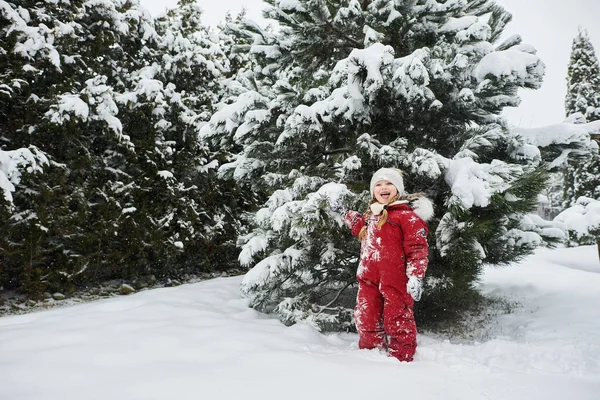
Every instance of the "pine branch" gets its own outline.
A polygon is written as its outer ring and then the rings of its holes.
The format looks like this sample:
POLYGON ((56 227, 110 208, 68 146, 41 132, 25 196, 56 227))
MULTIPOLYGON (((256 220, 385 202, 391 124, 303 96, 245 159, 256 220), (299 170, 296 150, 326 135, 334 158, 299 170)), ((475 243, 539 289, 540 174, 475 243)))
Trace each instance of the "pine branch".
POLYGON ((350 148, 345 147, 347 148, 342 148, 330 150, 326 150, 321 152, 313 159, 306 165, 308 166, 312 165, 315 163, 320 159, 325 156, 335 154, 351 152, 353 150, 350 148))
POLYGON ((325 155, 329 155, 333 154, 344 153, 352 151, 352 149, 347 147, 343 148, 335 149, 327 151, 324 151, 320 154, 325 155))
POLYGON ((321 307, 321 310, 315 315, 319 315, 320 314, 329 307, 337 301, 341 295, 348 287, 352 285, 353 282, 351 281, 349 282, 347 282, 345 286, 339 290, 335 297, 327 304, 321 307))
POLYGON ((325 21, 327 25, 335 34, 338 38, 342 38, 346 40, 352 45, 357 48, 362 48, 362 44, 354 39, 346 35, 342 32, 335 28, 331 21, 327 19, 325 19, 325 21))

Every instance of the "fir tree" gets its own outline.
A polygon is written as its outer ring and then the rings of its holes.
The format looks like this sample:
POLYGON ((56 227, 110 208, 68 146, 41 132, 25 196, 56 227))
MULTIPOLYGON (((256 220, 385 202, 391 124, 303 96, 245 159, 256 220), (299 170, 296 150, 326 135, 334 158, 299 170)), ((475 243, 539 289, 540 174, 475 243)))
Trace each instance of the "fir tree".
MULTIPOLYGON (((78 148, 78 141, 72 136, 74 123, 64 130, 51 129, 44 125, 44 115, 58 99, 58 94, 67 91, 70 84, 62 74, 63 61, 57 49, 63 43, 70 43, 76 35, 72 17, 76 12, 75 8, 70 6, 55 7, 45 3, 21 2, 18 6, 12 3, 5 3, 0 20, 2 44, 1 62, 3 66, 2 83, 12 89, 10 95, 2 99, 1 112, 6 119, 1 128, 2 145, 4 149, 33 146, 48 155, 54 151, 58 157, 78 148), (58 15, 66 16, 66 20, 58 20, 58 15)), ((71 215, 69 211, 71 188, 67 183, 67 172, 62 163, 56 162, 56 158, 48 157, 50 162, 42 175, 25 174, 14 194, 13 204, 2 222, 2 281, 6 288, 21 287, 31 293, 39 293, 43 286, 41 279, 49 276, 48 261, 55 255, 59 256, 58 263, 69 250, 61 249, 61 239, 53 241, 53 233, 59 233, 72 238, 76 233, 65 231, 66 221, 71 215), (60 192, 67 195, 57 203, 55 194, 60 192)))
MULTIPOLYGON (((593 46, 585 30, 581 29, 573 41, 572 49, 568 67, 567 86, 567 93, 565 101, 565 109, 568 117, 573 118, 579 114, 584 116, 583 122, 588 122, 600 120, 600 65, 593 46)), ((564 182, 564 207, 574 206, 578 198, 582 196, 596 199, 600 199, 600 157, 596 148, 581 162, 570 162, 563 170, 564 182)))
POLYGON ((353 288, 359 245, 340 225, 340 216, 329 208, 366 209, 369 178, 381 166, 404 168, 408 192, 424 191, 436 204, 436 218, 431 224, 431 249, 426 296, 420 305, 420 314, 432 321, 468 307, 477 296, 474 286, 484 263, 503 264, 522 258, 543 241, 544 234, 532 218, 523 217, 535 208, 536 197, 545 183, 545 170, 519 156, 523 143, 507 131, 499 115, 503 107, 518 105, 517 90, 522 87, 538 88, 545 68, 532 47, 522 44, 518 36, 496 44, 510 15, 492 1, 445 2, 439 1, 362 1, 302 0, 291 3, 270 0, 269 16, 279 22, 280 30, 269 34, 250 24, 241 27, 253 41, 250 51, 257 66, 250 73, 240 74, 231 87, 232 96, 200 133, 206 142, 229 151, 229 160, 220 167, 220 172, 266 196, 263 207, 254 214, 252 233, 240 236, 242 264, 253 267, 241 286, 256 309, 277 313, 286 324, 308 319, 326 329, 350 329, 354 295, 353 288), (516 61, 511 65, 501 60, 508 58, 516 61))
POLYGON ((567 87, 567 92, 565 100, 565 108, 567 117, 577 113, 583 114, 588 122, 600 119, 600 66, 593 46, 585 30, 580 29, 577 36, 573 40, 571 53, 568 66, 567 87))
POLYGON ((144 220, 135 224, 145 229, 137 237, 146 238, 146 247, 153 250, 150 261, 153 271, 168 274, 202 270, 226 270, 235 265, 235 226, 232 210, 244 201, 236 197, 237 191, 229 182, 218 182, 212 154, 198 142, 197 132, 210 117, 219 92, 218 81, 228 70, 227 60, 219 45, 217 36, 202 25, 200 7, 191 0, 180 0, 177 8, 169 11, 165 17, 156 22, 156 30, 160 38, 154 59, 150 60, 149 65, 133 73, 134 89, 124 96, 136 100, 127 103, 123 130, 129 132, 136 147, 136 166, 143 166, 142 170, 131 172, 139 186, 135 191, 132 201, 136 208, 131 217, 144 220))

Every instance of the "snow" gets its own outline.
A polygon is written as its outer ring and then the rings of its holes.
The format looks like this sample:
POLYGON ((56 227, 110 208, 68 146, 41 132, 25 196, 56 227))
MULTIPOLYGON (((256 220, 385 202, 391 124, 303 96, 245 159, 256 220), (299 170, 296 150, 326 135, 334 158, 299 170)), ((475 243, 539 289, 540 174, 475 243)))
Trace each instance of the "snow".
POLYGON ((393 48, 380 43, 376 43, 369 47, 364 49, 353 49, 345 62, 339 62, 335 72, 342 73, 347 72, 348 87, 348 91, 353 98, 363 100, 364 98, 363 94, 369 96, 378 91, 384 85, 384 79, 381 73, 382 68, 392 63, 393 59, 393 48), (361 78, 365 75, 364 79, 361 78))
POLYGON ((282 10, 287 11, 295 11, 293 10, 301 11, 305 11, 305 8, 296 0, 279 0, 278 5, 282 10))
POLYGON ((479 81, 483 81, 490 75, 509 81, 516 81, 522 84, 528 84, 534 87, 539 87, 541 83, 534 79, 528 78, 532 75, 532 71, 536 71, 535 76, 543 76, 544 72, 544 65, 541 61, 538 56, 528 53, 516 48, 512 48, 504 51, 496 51, 485 55, 474 69, 473 74, 479 81))
POLYGON ((239 261, 242 266, 248 266, 252 263, 253 259, 253 255, 265 250, 268 246, 268 240, 266 236, 257 234, 252 236, 243 247, 238 258, 239 261))
POLYGON ((58 124, 62 124, 65 120, 70 120, 70 115, 71 113, 78 117, 83 121, 87 121, 89 114, 89 106, 77 95, 58 95, 58 104, 56 112, 52 111, 48 112, 47 115, 51 121, 58 124))
POLYGON ((459 42, 465 42, 474 39, 476 40, 487 41, 491 33, 491 29, 488 24, 483 22, 478 17, 469 15, 458 18, 449 18, 448 22, 442 26, 438 31, 442 33, 456 33, 456 40, 459 42))
POLYGON ((559 145, 567 147, 554 159, 548 162, 549 169, 562 165, 567 157, 572 153, 576 154, 586 153, 597 150, 598 146, 596 142, 590 139, 590 134, 596 133, 600 133, 600 121, 595 121, 588 123, 580 124, 571 122, 569 119, 562 123, 536 128, 512 128, 511 133, 521 144, 514 147, 513 153, 513 157, 528 160, 536 160, 541 158, 541 149, 559 145))
POLYGON ((412 54, 397 60, 399 63, 398 67, 394 73, 393 80, 396 85, 396 89, 399 95, 405 98, 410 102, 433 97, 430 90, 426 88, 430 82, 429 74, 425 65, 429 56, 429 49, 417 49, 412 54))
POLYGON ((22 170, 30 172, 42 172, 42 167, 49 163, 47 157, 36 148, 32 146, 29 148, 23 148, 15 150, 9 150, 7 151, 0 149, 0 193, 7 202, 11 203, 13 199, 12 194, 15 190, 15 185, 19 184, 21 180, 22 170))
POLYGON ((357 335, 345 333, 322 334, 306 323, 289 327, 248 307, 239 290, 241 277, 220 278, 176 287, 158 289, 40 312, 0 318, 0 398, 17 400, 130 399, 272 399, 343 398, 347 399, 382 398, 525 400, 535 399, 554 400, 573 398, 580 400, 597 400, 600 389, 600 268, 596 246, 553 250, 541 249, 521 263, 502 268, 487 268, 480 287, 485 294, 501 297, 514 304, 512 312, 491 319, 484 328, 475 329, 472 338, 450 339, 428 333, 420 333, 415 362, 401 363, 377 351, 357 350, 357 335))
POLYGON ((267 59, 276 59, 280 57, 281 57, 281 52, 279 48, 275 46, 267 45, 258 45, 254 44, 251 48, 250 52, 254 54, 264 55, 267 59))
POLYGON ((166 180, 174 178, 174 174, 170 171, 166 170, 162 170, 157 173, 161 178, 162 178, 166 180))
POLYGON ((468 28, 479 20, 478 16, 474 16, 468 15, 470 16, 465 16, 457 18, 450 17, 446 23, 438 31, 442 33, 449 32, 457 32, 468 28))
POLYGON ((576 201, 575 205, 566 209, 556 216, 554 220, 565 224, 568 230, 573 232, 578 238, 586 235, 590 235, 590 230, 600 230, 600 201, 585 197, 579 197, 576 201))
POLYGON ((594 133, 600 133, 600 121, 593 121, 593 122, 582 124, 576 124, 567 122, 536 128, 513 128, 510 132, 523 138, 529 144, 539 147, 547 147, 556 144, 564 144, 581 143, 588 147, 593 146, 590 139, 589 134, 594 133))
POLYGON ((511 167, 499 160, 494 160, 489 164, 484 163, 480 164, 476 162, 471 158, 466 157, 454 160, 450 160, 445 175, 445 181, 450 186, 453 196, 453 201, 461 204, 466 209, 476 206, 486 207, 492 195, 497 192, 501 192, 508 189, 509 185, 500 177, 511 167))

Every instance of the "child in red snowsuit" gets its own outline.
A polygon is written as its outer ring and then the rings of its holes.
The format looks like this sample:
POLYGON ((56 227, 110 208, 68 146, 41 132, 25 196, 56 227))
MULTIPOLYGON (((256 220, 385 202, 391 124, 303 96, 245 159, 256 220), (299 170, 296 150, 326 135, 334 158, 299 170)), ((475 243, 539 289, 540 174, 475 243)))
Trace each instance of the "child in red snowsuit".
POLYGON ((419 195, 406 196, 400 170, 383 167, 373 175, 370 186, 372 201, 365 215, 349 210, 344 216, 344 222, 350 227, 352 234, 361 238, 362 243, 357 278, 359 285, 355 310, 355 322, 359 335, 359 349, 387 349, 388 354, 402 361, 412 361, 415 353, 417 344, 416 340, 417 332, 413 311, 414 301, 419 301, 422 291, 422 283, 428 263, 427 225, 425 221, 433 216, 433 207, 429 200, 419 195))

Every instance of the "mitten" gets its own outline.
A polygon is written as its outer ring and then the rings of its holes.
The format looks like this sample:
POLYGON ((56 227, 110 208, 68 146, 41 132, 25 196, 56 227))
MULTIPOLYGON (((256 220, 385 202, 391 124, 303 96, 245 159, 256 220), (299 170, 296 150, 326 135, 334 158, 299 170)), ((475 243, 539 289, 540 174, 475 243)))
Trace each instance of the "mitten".
POLYGON ((423 279, 416 276, 410 276, 407 285, 407 291, 415 301, 419 301, 421 297, 423 290, 423 279))

